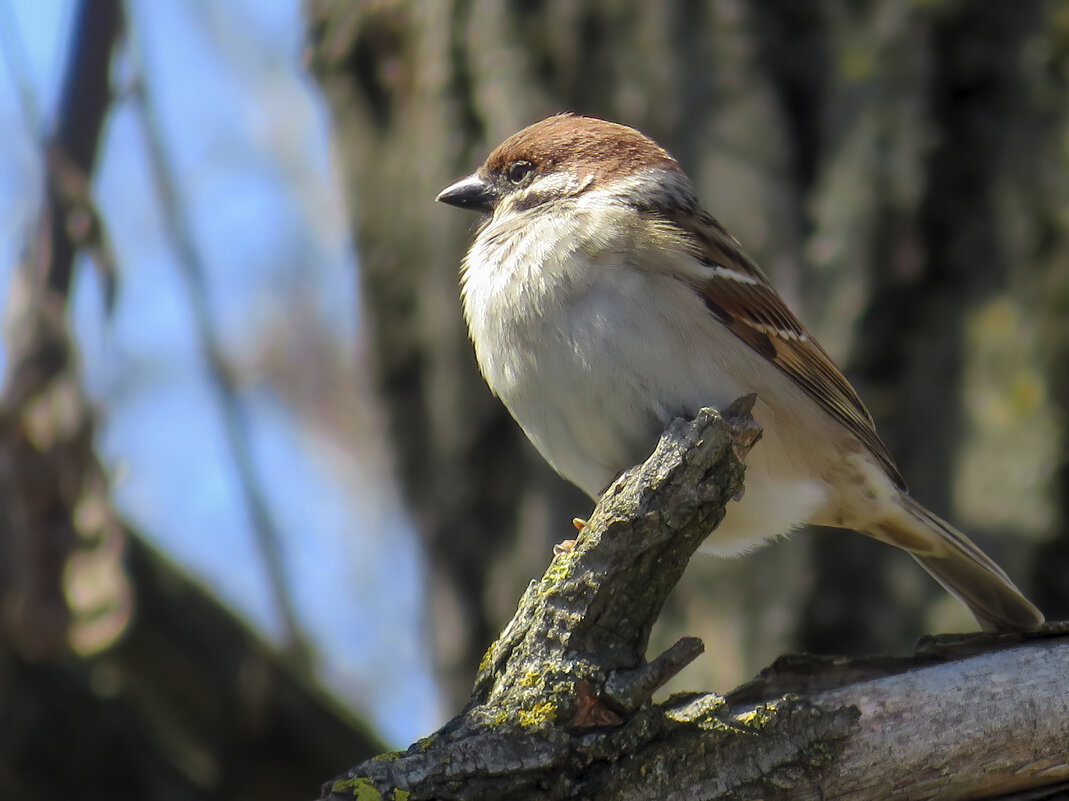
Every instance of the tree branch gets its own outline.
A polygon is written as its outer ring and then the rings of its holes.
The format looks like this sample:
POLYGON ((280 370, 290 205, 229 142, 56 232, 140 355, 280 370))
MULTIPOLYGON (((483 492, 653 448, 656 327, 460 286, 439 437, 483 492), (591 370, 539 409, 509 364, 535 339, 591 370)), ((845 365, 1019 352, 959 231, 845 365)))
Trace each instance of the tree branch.
POLYGON ((913 658, 855 660, 788 656, 725 698, 711 693, 676 694, 659 704, 649 703, 651 694, 703 650, 700 641, 687 637, 648 664, 644 657, 651 627, 691 555, 723 516, 726 504, 742 491, 742 458, 761 434, 749 414, 752 395, 721 415, 705 409, 691 422, 676 420, 646 463, 625 473, 605 493, 572 549, 556 555, 541 582, 531 582, 515 616, 483 658, 469 702, 455 719, 405 751, 381 756, 357 766, 323 788, 324 798, 451 799, 672 799, 773 798, 914 799, 952 790, 954 798, 980 798, 1069 779, 1065 747, 1069 734, 1069 643, 1049 637, 1067 633, 1055 623, 1033 643, 1018 635, 931 638, 913 658))
POLYGON ((313 650, 298 620, 283 560, 283 538, 264 492, 253 457, 251 425, 231 368, 223 348, 209 300, 208 271, 197 248, 184 202, 167 154, 153 93, 147 79, 146 50, 141 46, 136 30, 131 39, 138 71, 136 112, 145 145, 147 162, 170 242, 176 251, 179 270, 187 289, 196 337, 201 348, 212 387, 215 391, 219 415, 241 496, 249 516, 252 532, 263 560, 268 588, 274 610, 278 614, 282 637, 281 650, 297 669, 310 672, 314 658, 313 650))
MULTIPOLYGON (((0 396, 0 662, 6 640, 26 657, 44 660, 67 652, 70 642, 77 642, 78 612, 65 587, 75 564, 115 565, 121 557, 121 538, 112 527, 105 478, 93 448, 94 418, 79 381, 77 354, 66 325, 67 304, 76 250, 81 249, 96 256, 109 295, 114 281, 103 228, 89 192, 89 180, 110 101, 108 68, 122 22, 117 0, 79 3, 51 144, 42 148, 48 183, 34 233, 19 269, 12 276, 3 326, 8 363, 0 396), (105 509, 89 526, 78 510, 105 509)), ((28 97, 24 102, 29 116, 34 102, 28 97)), ((116 607, 121 605, 121 591, 116 591, 116 607)))

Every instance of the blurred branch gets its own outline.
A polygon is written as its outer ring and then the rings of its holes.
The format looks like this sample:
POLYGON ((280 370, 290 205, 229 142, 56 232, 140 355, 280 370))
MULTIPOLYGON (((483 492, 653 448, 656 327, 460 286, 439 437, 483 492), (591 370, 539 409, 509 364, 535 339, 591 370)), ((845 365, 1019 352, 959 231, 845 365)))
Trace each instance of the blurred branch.
POLYGON ((121 798, 292 799, 307 791, 311 779, 337 769, 344 755, 383 747, 369 730, 264 648, 259 636, 127 530, 111 506, 108 478, 94 451, 95 417, 81 385, 77 349, 67 322, 74 254, 87 250, 110 263, 101 217, 92 201, 90 177, 110 102, 107 75, 121 23, 121 10, 115 0, 85 0, 77 5, 55 136, 42 152, 49 189, 23 262, 12 278, 4 323, 8 364, 0 407, 0 721, 0 798, 77 798, 87 801, 121 798), (229 792, 230 787, 255 775, 248 797, 229 792))
POLYGON ((78 598, 69 592, 76 564, 92 563, 115 579, 109 592, 92 602, 90 616, 99 614, 121 628, 128 600, 119 567, 123 539, 112 523, 105 476, 93 450, 94 420, 81 388, 77 363, 66 322, 66 309, 76 248, 105 241, 87 188, 109 103, 108 66, 120 27, 119 7, 114 0, 80 3, 61 94, 55 133, 45 159, 48 192, 22 266, 13 277, 4 326, 9 361, 0 406, 0 590, 3 632, 20 653, 34 660, 55 657, 78 643, 78 598))
MULTIPOLYGON (((80 2, 74 23, 74 29, 77 33, 73 40, 71 59, 64 83, 59 115, 53 142, 85 176, 91 174, 103 128, 104 119, 111 100, 109 85, 109 68, 112 52, 120 34, 122 19, 118 0, 80 2)), ((67 219, 62 226, 52 226, 53 259, 48 282, 58 292, 66 296, 69 288, 76 244, 68 229, 67 219)), ((54 205, 62 207, 63 197, 54 197, 54 205)), ((61 195, 53 183, 52 194, 61 195)), ((86 227, 76 222, 80 228, 86 227)))
POLYGON ((138 117, 141 124, 152 180, 188 291, 196 332, 217 396, 228 448, 238 477, 242 496, 250 517, 253 533, 264 561, 270 594, 281 620, 284 649, 298 666, 308 667, 312 659, 311 647, 303 635, 290 596, 282 558, 282 537, 275 523, 256 474, 247 420, 233 376, 221 346, 210 306, 205 266, 195 246, 178 188, 169 165, 162 135, 152 101, 152 93, 147 90, 143 48, 138 48, 135 41, 133 48, 136 54, 138 117))
POLYGON ((653 693, 700 652, 700 645, 688 638, 649 663, 643 659, 651 628, 689 559, 742 488, 742 458, 761 434, 748 414, 753 395, 721 416, 704 409, 694 422, 675 421, 645 464, 626 473, 605 493, 572 550, 556 557, 540 583, 531 583, 513 619, 484 657, 470 701, 456 718, 406 751, 370 759, 324 787, 324 798, 493 799, 850 799, 974 798, 1056 784, 1069 779, 1063 751, 1069 731, 1069 646, 1064 625, 1048 629, 1060 638, 1021 644, 1024 636, 933 638, 915 658, 850 660, 788 657, 730 695, 679 693, 658 704, 648 703, 653 693))
MULTIPOLYGON (((508 604, 530 578, 523 550, 541 554, 550 548, 549 521, 563 522, 588 509, 588 500, 556 477, 529 446, 503 406, 493 399, 479 375, 458 307, 457 268, 468 234, 466 221, 439 213, 432 198, 469 164, 471 119, 457 102, 447 66, 440 61, 470 34, 457 23, 469 15, 482 18, 469 3, 356 3, 330 0, 305 5, 309 31, 307 62, 315 72, 332 115, 332 141, 359 264, 358 320, 370 351, 368 380, 386 423, 384 432, 407 510, 421 537, 425 577, 420 581, 428 615, 427 630, 438 686, 446 697, 459 703, 468 696, 472 674, 486 646, 503 623, 508 604)), ((510 97, 526 100, 528 94, 518 91, 510 97)))

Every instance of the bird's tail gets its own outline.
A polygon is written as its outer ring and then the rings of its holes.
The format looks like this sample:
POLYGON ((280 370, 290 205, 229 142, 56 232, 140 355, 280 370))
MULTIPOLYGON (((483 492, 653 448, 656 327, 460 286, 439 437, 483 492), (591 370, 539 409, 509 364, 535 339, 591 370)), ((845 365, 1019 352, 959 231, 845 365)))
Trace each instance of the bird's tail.
POLYGON ((926 509, 907 495, 901 495, 903 513, 891 520, 887 520, 868 533, 878 539, 906 550, 947 590, 967 606, 985 631, 1027 631, 1036 629, 1045 621, 1042 613, 1023 596, 1003 570, 963 534, 926 509))

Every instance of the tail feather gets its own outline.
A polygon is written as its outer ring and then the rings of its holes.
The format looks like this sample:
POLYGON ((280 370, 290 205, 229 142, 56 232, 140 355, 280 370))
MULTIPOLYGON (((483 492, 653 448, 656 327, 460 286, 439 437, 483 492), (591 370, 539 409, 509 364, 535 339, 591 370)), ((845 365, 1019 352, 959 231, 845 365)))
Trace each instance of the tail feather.
POLYGON ((1044 621, 1044 616, 1017 588, 1004 571, 963 534, 904 494, 901 498, 904 514, 885 522, 869 535, 905 549, 947 590, 967 606, 985 631, 1028 631, 1037 629, 1044 621))

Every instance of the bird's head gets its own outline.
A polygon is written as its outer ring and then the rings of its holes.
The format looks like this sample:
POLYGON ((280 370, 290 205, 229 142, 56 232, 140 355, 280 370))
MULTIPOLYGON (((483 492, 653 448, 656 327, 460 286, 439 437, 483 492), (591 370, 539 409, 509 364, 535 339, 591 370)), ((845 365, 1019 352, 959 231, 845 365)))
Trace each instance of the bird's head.
POLYGON ((564 198, 573 198, 588 192, 628 186, 627 196, 635 196, 634 183, 648 178, 652 188, 660 175, 689 185, 675 160, 651 139, 630 127, 594 118, 565 113, 553 116, 536 123, 511 136, 494 149, 477 171, 446 188, 436 198, 440 202, 487 214, 524 211, 564 198))

